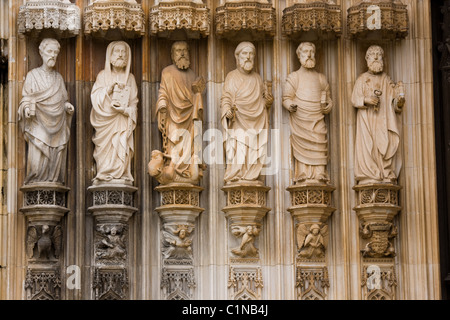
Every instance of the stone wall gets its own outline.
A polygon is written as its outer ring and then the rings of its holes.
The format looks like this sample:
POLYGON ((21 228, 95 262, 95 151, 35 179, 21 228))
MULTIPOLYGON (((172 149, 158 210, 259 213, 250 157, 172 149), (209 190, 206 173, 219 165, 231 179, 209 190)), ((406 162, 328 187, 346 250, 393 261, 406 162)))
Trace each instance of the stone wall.
MULTIPOLYGON (((348 23, 348 9, 359 4, 360 0, 337 0, 335 11, 340 11, 340 30, 324 30, 314 33, 303 30, 287 33, 283 21, 283 10, 296 4, 289 0, 272 1, 249 6, 261 14, 254 30, 249 23, 219 34, 215 25, 226 1, 204 0, 210 16, 209 30, 187 25, 175 30, 151 29, 150 12, 157 9, 162 13, 164 1, 143 0, 137 2, 144 13, 145 29, 131 30, 121 26, 102 30, 84 25, 78 30, 56 32, 53 28, 19 30, 17 18, 23 1, 9 0, 0 4, 9 11, 8 26, 1 24, 1 35, 7 39, 8 57, 8 82, 2 86, 0 123, 2 138, 0 244, 1 299, 26 299, 32 297, 23 284, 39 277, 28 273, 30 262, 26 255, 26 243, 29 221, 20 209, 24 206, 24 184, 27 148, 18 124, 17 112, 26 73, 42 64, 37 47, 44 37, 56 37, 61 44, 56 69, 63 76, 71 103, 76 107, 68 147, 66 214, 61 218, 62 250, 59 259, 60 294, 51 293, 51 298, 74 299, 124 298, 129 299, 162 299, 180 297, 171 294, 181 289, 183 298, 202 299, 296 299, 307 298, 332 299, 440 299, 433 102, 433 88, 431 46, 430 1, 401 0, 408 12, 407 30, 354 34, 348 23), (269 157, 275 173, 265 176, 265 184, 269 189, 265 205, 269 210, 259 222, 260 232, 253 242, 259 253, 258 259, 238 259, 231 252, 241 241, 232 232, 232 222, 222 210, 228 205, 223 179, 225 168, 223 164, 209 163, 200 182, 201 191, 198 206, 204 210, 185 223, 192 224, 192 260, 168 268, 162 252, 163 229, 172 212, 164 220, 156 209, 162 206, 158 182, 146 173, 152 150, 161 149, 162 143, 155 110, 162 69, 170 64, 170 47, 175 40, 186 40, 190 46, 191 69, 205 79, 203 130, 222 129, 220 118, 220 101, 226 75, 235 68, 234 50, 241 40, 252 41, 256 48, 256 70, 264 80, 271 82, 274 101, 270 113, 269 157), (132 54, 131 71, 135 76, 139 92, 138 112, 132 171, 137 191, 133 193, 135 211, 123 225, 127 254, 124 268, 106 268, 96 260, 99 221, 93 213, 94 193, 88 190, 96 173, 92 139, 94 131, 90 123, 91 100, 90 94, 97 75, 104 68, 106 47, 113 40, 124 40, 130 45, 132 54), (385 69, 394 81, 404 81, 406 104, 401 115, 403 167, 398 180, 398 213, 389 221, 398 232, 390 238, 396 254, 388 259, 376 257, 367 260, 361 252, 368 240, 361 235, 363 227, 357 213, 359 190, 354 190, 354 152, 356 128, 356 109, 352 106, 351 95, 357 77, 367 70, 364 57, 368 47, 374 44, 382 46, 385 52, 385 69), (335 209, 326 220, 328 243, 323 260, 305 262, 297 258, 297 221, 288 209, 292 206, 290 193, 287 189, 292 183, 292 154, 290 146, 289 114, 282 106, 283 84, 288 75, 300 67, 295 51, 299 43, 307 40, 316 44, 316 69, 325 75, 329 83, 334 106, 327 117, 329 154, 328 167, 331 185, 329 206, 335 209), (384 292, 378 296, 366 285, 371 266, 378 266, 384 292), (75 288, 70 275, 80 276, 80 289, 75 288)), ((74 3, 84 15, 86 8, 96 10, 88 0, 78 0, 74 3)), ((209 142, 204 135, 203 146, 222 149, 220 141, 209 142)), ((381 7, 393 1, 373 1, 381 7)), ((247 19, 238 15, 235 22, 247 19)), ((392 232, 385 227, 381 232, 392 232)))

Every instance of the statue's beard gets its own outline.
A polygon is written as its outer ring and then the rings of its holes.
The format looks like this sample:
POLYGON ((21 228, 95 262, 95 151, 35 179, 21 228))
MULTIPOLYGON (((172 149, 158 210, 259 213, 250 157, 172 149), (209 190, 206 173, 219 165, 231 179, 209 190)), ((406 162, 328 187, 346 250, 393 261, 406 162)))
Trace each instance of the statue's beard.
POLYGON ((190 66, 190 60, 184 57, 179 57, 175 62, 177 68, 184 70, 188 69, 190 66))
POLYGON ((310 69, 314 68, 316 63, 315 58, 308 58, 303 61, 302 61, 301 65, 306 68, 310 69))
POLYGON ((54 67, 56 63, 55 59, 51 58, 50 57, 47 61, 47 65, 52 68, 53 67, 54 67))
POLYGON ((253 70, 253 62, 248 60, 244 61, 240 63, 241 68, 247 72, 249 72, 253 70))
POLYGON ((112 65, 117 68, 122 68, 126 67, 127 62, 126 61, 126 60, 119 58, 116 59, 112 61, 111 62, 112 65))
POLYGON ((379 73, 383 71, 383 69, 384 65, 382 61, 380 61, 374 60, 376 61, 369 62, 368 66, 369 70, 373 72, 374 73, 379 73))

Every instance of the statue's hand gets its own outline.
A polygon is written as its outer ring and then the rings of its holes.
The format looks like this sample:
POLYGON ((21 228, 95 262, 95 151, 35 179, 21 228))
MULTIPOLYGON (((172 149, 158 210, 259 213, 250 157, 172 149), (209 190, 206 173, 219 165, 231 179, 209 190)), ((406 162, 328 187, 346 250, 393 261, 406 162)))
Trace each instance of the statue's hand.
POLYGON ((229 108, 225 115, 227 119, 232 119, 234 116, 233 111, 230 107, 230 110, 229 108))
POLYGON ((379 102, 379 98, 374 96, 370 96, 372 97, 365 97, 364 100, 365 105, 373 106, 377 106, 379 102))
POLYGON ((292 113, 297 111, 298 105, 292 104, 289 106, 289 112, 292 113))
POLYGON ((70 115, 74 113, 74 107, 71 103, 67 102, 65 104, 65 111, 70 115))
POLYGON ((109 96, 110 95, 111 96, 114 90, 114 88, 116 84, 115 82, 114 84, 113 84, 107 88, 107 92, 109 96))
POLYGON ((266 102, 266 107, 269 107, 273 104, 274 98, 272 94, 268 92, 264 92, 263 96, 266 102))
POLYGON ((30 109, 27 107, 25 107, 24 110, 24 114, 25 118, 29 119, 30 117, 31 119, 32 115, 30 109))
POLYGON ((403 96, 399 96, 397 100, 397 106, 398 108, 402 108, 404 106, 405 102, 405 97, 403 96))
POLYGON ((114 102, 112 106, 113 108, 113 109, 117 111, 119 113, 124 114, 125 112, 125 107, 121 107, 120 104, 114 104, 114 102))

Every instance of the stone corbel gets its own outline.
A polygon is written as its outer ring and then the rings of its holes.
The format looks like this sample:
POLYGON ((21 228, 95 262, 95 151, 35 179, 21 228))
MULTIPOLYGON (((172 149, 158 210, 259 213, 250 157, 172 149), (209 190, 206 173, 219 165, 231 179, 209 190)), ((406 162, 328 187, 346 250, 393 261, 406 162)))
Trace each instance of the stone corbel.
POLYGON ((319 39, 333 39, 339 37, 342 33, 340 5, 330 4, 325 0, 318 0, 311 3, 296 3, 288 7, 283 10, 282 25, 282 31, 283 35, 293 40, 302 41, 311 41, 319 39))
POLYGON ((87 209, 92 214, 95 219, 95 230, 93 254, 94 269, 92 283, 93 295, 96 300, 103 300, 110 299, 123 300, 129 298, 128 288, 129 288, 128 270, 129 264, 129 246, 128 221, 138 209, 134 205, 134 194, 138 189, 132 186, 124 184, 101 184, 88 187, 88 189, 93 195, 93 205, 87 209))
POLYGON ((184 31, 187 38, 196 39, 203 37, 207 37, 210 33, 210 26, 211 22, 210 13, 210 9, 204 3, 196 3, 197 1, 182 0, 178 1, 160 1, 158 5, 152 7, 149 15, 150 23, 150 29, 151 35, 168 38, 177 38, 176 33, 184 31))
POLYGON ((227 193, 227 206, 222 209, 228 219, 231 233, 239 240, 239 245, 230 250, 233 256, 232 261, 237 262, 241 262, 247 259, 258 261, 259 257, 259 252, 255 245, 255 241, 260 232, 263 220, 270 208, 266 207, 267 193, 271 187, 249 183, 251 184, 233 184, 225 186, 221 189, 227 193))
POLYGON ((328 219, 335 210, 331 203, 332 193, 336 188, 328 184, 321 183, 303 182, 305 183, 291 185, 287 189, 291 195, 291 206, 287 210, 293 215, 296 237, 297 248, 296 259, 297 281, 297 298, 302 300, 317 299, 323 300, 327 299, 327 290, 329 283, 327 268, 326 253, 328 242, 328 219))
POLYGON ((269 3, 263 3, 256 1, 242 1, 238 2, 225 2, 225 4, 216 8, 215 20, 216 34, 219 38, 223 38, 237 40, 252 39, 253 41, 257 40, 270 39, 275 36, 276 28, 276 12, 274 7, 269 3))
POLYGON ((56 36, 63 38, 75 37, 80 33, 81 27, 81 20, 80 9, 73 3, 68 0, 43 0, 45 1, 27 0, 25 5, 19 7, 18 24, 18 32, 22 34, 37 36, 42 30, 53 30, 56 36))
POLYGON ((66 194, 70 189, 58 183, 46 182, 24 185, 20 190, 22 191, 24 196, 23 207, 19 209, 26 217, 27 225, 26 243, 27 271, 25 286, 25 291, 28 299, 33 300, 46 299, 57 300, 61 299, 61 283, 60 270, 62 263, 60 260, 62 256, 63 244, 63 230, 61 224, 62 217, 68 212, 66 201, 66 194))
POLYGON ((396 0, 374 0, 372 1, 362 1, 356 5, 349 8, 347 16, 347 22, 349 34, 353 37, 363 39, 370 38, 393 39, 404 39, 408 35, 409 29, 409 22, 407 6, 396 0))
POLYGON ((187 300, 194 298, 194 292, 196 285, 194 267, 195 253, 194 240, 196 219, 204 209, 200 207, 200 193, 204 188, 188 183, 171 183, 164 185, 160 185, 154 189, 159 192, 161 196, 161 205, 155 209, 161 218, 162 223, 161 238, 161 253, 163 265, 161 279, 161 292, 163 299, 170 300, 182 299, 187 300))
POLYGON ((363 298, 367 300, 386 300, 395 299, 395 293, 397 282, 395 267, 395 258, 396 254, 393 239, 397 236, 398 232, 393 220, 396 215, 400 212, 401 208, 399 205, 399 191, 402 187, 397 185, 388 183, 372 183, 374 184, 357 185, 353 188, 357 193, 357 206, 354 208, 360 221, 360 237, 361 235, 360 247, 362 263, 362 272, 361 285, 363 298))

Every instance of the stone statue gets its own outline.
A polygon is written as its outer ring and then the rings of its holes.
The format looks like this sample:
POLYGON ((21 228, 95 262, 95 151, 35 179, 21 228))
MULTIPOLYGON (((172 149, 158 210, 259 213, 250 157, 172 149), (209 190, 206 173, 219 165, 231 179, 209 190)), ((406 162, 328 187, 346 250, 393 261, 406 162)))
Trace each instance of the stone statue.
POLYGON ((179 224, 174 230, 173 226, 167 225, 163 228, 166 230, 162 231, 163 237, 163 248, 162 252, 165 259, 171 258, 180 259, 193 259, 192 246, 192 240, 189 236, 193 230, 193 226, 188 225, 184 224, 179 224))
POLYGON ((254 71, 254 60, 256 52, 255 46, 249 42, 240 42, 235 51, 235 55, 237 68, 227 75, 223 89, 221 101, 221 121, 225 131, 224 141, 226 156, 226 167, 224 181, 228 183, 258 181, 262 180, 261 171, 266 160, 269 124, 269 109, 273 102, 273 97, 268 86, 264 86, 261 76, 254 71))
POLYGON ((49 259, 52 247, 54 248, 53 254, 55 258, 59 258, 61 247, 62 231, 60 226, 55 226, 52 232, 50 232, 50 225, 43 225, 41 226, 30 226, 28 230, 27 237, 27 255, 29 259, 33 258, 34 254, 34 249, 37 243, 38 253, 37 257, 40 259, 49 259), (38 233, 38 227, 41 230, 38 233))
POLYGON ((40 42, 39 51, 44 63, 40 67, 33 69, 27 74, 23 88, 21 100, 18 111, 18 120, 28 146, 25 184, 43 182, 54 182, 63 184, 65 180, 67 149, 67 145, 69 141, 72 116, 74 109, 73 105, 68 102, 68 96, 62 76, 54 70, 56 60, 60 50, 60 44, 56 39, 46 38, 40 42))
POLYGON ((258 257, 258 249, 254 245, 255 238, 260 234, 260 228, 254 225, 249 225, 247 226, 233 226, 231 229, 232 234, 238 237, 242 237, 239 247, 232 249, 231 252, 236 255, 242 257, 258 257))
MULTIPOLYGON (((191 167, 200 165, 200 169, 204 169, 201 159, 194 157, 196 135, 201 135, 201 123, 203 116, 203 106, 202 93, 205 88, 204 79, 196 76, 193 70, 189 68, 190 64, 189 47, 185 41, 177 41, 172 46, 171 53, 173 64, 163 69, 156 109, 158 127, 162 134, 163 140, 163 164, 161 168, 159 160, 149 163, 149 174, 158 179, 160 183, 167 184, 171 182, 198 183, 202 175, 202 171, 191 167), (164 170, 164 177, 160 179, 160 173, 164 170), (200 132, 196 132, 196 127, 200 132)), ((155 153, 151 158, 158 157, 155 153)))
POLYGON ((94 184, 107 182, 131 184, 134 180, 131 173, 131 162, 134 152, 134 130, 136 126, 137 115, 138 91, 134 76, 130 73, 131 59, 131 49, 125 41, 114 41, 107 46, 105 69, 99 72, 91 93, 92 108, 90 118, 91 123, 95 130, 95 134, 92 140, 95 146, 93 155, 97 165, 97 174, 94 180, 94 184))
POLYGON ((299 254, 300 257, 309 259, 315 257, 319 258, 323 258, 325 254, 325 250, 327 246, 328 226, 326 225, 320 226, 317 224, 312 224, 309 228, 304 224, 299 224, 297 228, 297 242, 299 254))
POLYGON ((120 226, 113 226, 99 225, 97 228, 97 232, 101 239, 97 246, 97 250, 96 254, 98 258, 108 260, 118 260, 120 261, 125 259, 127 254, 126 247, 126 235, 124 227, 120 226))
POLYGON ((352 104, 357 110, 357 120, 355 147, 355 179, 359 184, 376 183, 396 183, 401 167, 399 116, 405 103, 403 82, 394 83, 388 75, 382 71, 384 66, 383 60, 384 50, 378 46, 372 46, 367 50, 366 57, 368 71, 362 74, 357 80, 353 89, 352 104))
POLYGON ((326 167, 328 159, 328 151, 327 128, 323 116, 331 111, 333 104, 331 98, 329 85, 324 75, 314 70, 315 64, 315 44, 308 42, 304 42, 299 45, 296 52, 301 64, 300 69, 288 75, 283 92, 283 105, 290 113, 291 143, 292 151, 294 158, 294 183, 309 182, 316 182, 327 183, 329 179, 326 167))

